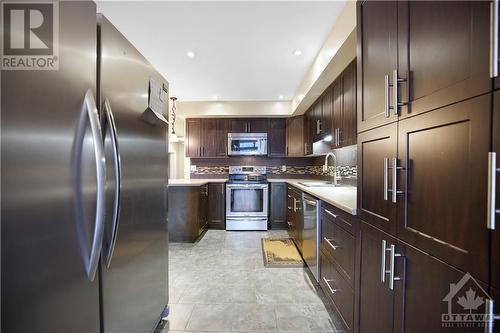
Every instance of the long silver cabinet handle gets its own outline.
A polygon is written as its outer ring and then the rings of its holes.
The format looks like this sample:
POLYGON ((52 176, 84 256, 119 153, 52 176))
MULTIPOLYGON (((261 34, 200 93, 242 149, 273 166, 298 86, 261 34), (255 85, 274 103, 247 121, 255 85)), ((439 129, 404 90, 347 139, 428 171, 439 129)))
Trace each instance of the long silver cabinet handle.
POLYGON ((112 257, 116 242, 121 200, 121 160, 118 145, 116 127, 112 110, 109 100, 105 98, 104 107, 104 112, 106 121, 109 128, 112 145, 113 149, 114 165, 115 187, 115 192, 113 209, 112 220, 112 225, 111 240, 104 258, 106 267, 110 267, 112 257))
POLYGON ((386 254, 387 244, 386 240, 382 240, 381 253, 381 282, 384 283, 385 283, 386 270, 386 254))
POLYGON ((330 282, 333 282, 333 280, 328 280, 324 277, 322 278, 324 282, 332 294, 333 294, 339 291, 339 289, 334 289, 330 286, 330 282))
POLYGON ((338 218, 338 215, 335 214, 329 210, 325 208, 325 210, 324 208, 325 212, 332 216, 332 217, 337 218, 338 218))
POLYGON ((329 239, 325 237, 323 238, 327 243, 333 250, 337 250, 337 249, 341 247, 339 245, 335 245, 331 242, 334 240, 330 239, 329 239))
POLYGON ((389 193, 388 185, 388 181, 389 163, 389 158, 384 158, 384 185, 383 196, 385 201, 389 200, 388 199, 388 191, 389 193))
POLYGON ((85 254, 83 256, 85 269, 88 280, 94 281, 101 252, 105 220, 105 201, 106 193, 105 188, 106 184, 105 159, 103 140, 97 107, 93 95, 92 90, 88 89, 85 94, 84 100, 76 133, 73 154, 73 161, 75 172, 75 203, 77 230, 79 237, 81 249, 85 254), (83 219, 84 213, 82 193, 83 189, 81 178, 82 176, 82 153, 87 125, 90 124, 93 142, 96 171, 96 203, 95 222, 90 251, 89 255, 86 254, 88 251, 87 238, 85 223, 83 219))
POLYGON ((486 310, 486 314, 485 333, 493 333, 494 323, 495 320, 500 320, 500 315, 495 315, 494 312, 494 301, 491 299, 486 299, 486 303, 485 306, 486 310))
POLYGON ((389 79, 389 75, 385 75, 384 78, 384 109, 385 117, 390 117, 390 113, 389 98, 390 100, 389 93, 390 95, 389 88, 390 84, 389 79))
POLYGON ((398 158, 393 158, 392 175, 393 179, 391 193, 392 191, 392 201, 393 203, 397 203, 397 194, 402 194, 405 192, 403 191, 398 191, 397 188, 397 170, 404 170, 405 168, 401 166, 397 167, 398 162, 398 158))
POLYGON ((496 167, 496 152, 488 152, 488 190, 487 213, 487 228, 495 231, 496 223, 496 214, 500 212, 500 210, 496 210, 496 173, 500 171, 500 169, 496 167))
POLYGON ((498 23, 499 18, 498 13, 499 15, 499 5, 498 0, 493 0, 490 4, 490 77, 493 78, 498 76, 498 43, 499 21, 498 23))
POLYGON ((394 282, 400 280, 401 278, 395 276, 395 258, 397 257, 401 257, 401 254, 395 252, 395 245, 391 245, 390 250, 390 264, 389 275, 390 273, 389 287, 392 291, 394 288, 394 282))
POLYGON ((405 82, 408 80, 404 78, 400 78, 398 73, 398 69, 394 69, 393 72, 393 114, 395 115, 399 115, 399 107, 403 106, 407 104, 407 102, 399 102, 399 83, 401 82, 405 82))

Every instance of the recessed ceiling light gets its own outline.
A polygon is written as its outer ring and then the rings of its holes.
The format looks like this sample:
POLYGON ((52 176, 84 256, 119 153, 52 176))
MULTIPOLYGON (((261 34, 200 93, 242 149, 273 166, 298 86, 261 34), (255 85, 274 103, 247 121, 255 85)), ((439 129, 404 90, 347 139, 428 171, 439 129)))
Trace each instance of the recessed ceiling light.
POLYGON ((194 51, 188 51, 186 54, 187 57, 192 59, 195 58, 196 55, 194 51))
POLYGON ((218 96, 217 95, 213 95, 213 99, 216 100, 218 99, 218 96))
POLYGON ((282 95, 280 95, 279 98, 281 100, 283 100, 284 96, 282 95))
POLYGON ((302 50, 298 49, 296 50, 292 53, 296 56, 301 56, 302 54, 302 50))

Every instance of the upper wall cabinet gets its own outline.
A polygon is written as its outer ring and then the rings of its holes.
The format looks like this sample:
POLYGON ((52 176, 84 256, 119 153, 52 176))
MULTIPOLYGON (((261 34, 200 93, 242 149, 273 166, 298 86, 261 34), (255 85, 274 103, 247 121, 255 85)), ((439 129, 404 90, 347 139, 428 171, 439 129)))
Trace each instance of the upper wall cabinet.
POLYGON ((358 3, 358 52, 358 131, 363 131, 409 116, 432 110, 488 92, 492 88, 489 72, 489 2, 485 1, 387 1, 365 1, 358 3))
POLYGON ((356 100, 356 60, 354 60, 344 71, 342 75, 342 119, 339 131, 339 144, 342 146, 353 145, 357 143, 357 123, 356 100))
POLYGON ((389 77, 393 70, 397 68, 397 1, 365 1, 357 3, 357 20, 358 52, 357 56, 358 76, 357 80, 358 90, 358 131, 362 131, 395 121, 397 117, 391 116, 388 103, 390 98, 389 83, 389 77))
POLYGON ((286 130, 286 148, 287 156, 292 157, 297 157, 304 156, 307 148, 304 142, 304 133, 305 129, 304 122, 304 115, 300 116, 292 117, 287 119, 286 130))
POLYGON ((201 157, 201 151, 202 147, 201 140, 201 119, 186 119, 186 156, 192 158, 197 157, 201 157))
POLYGON ((227 156, 227 135, 229 127, 229 121, 225 119, 205 118, 207 119, 186 119, 186 156, 191 158, 206 157, 223 157, 227 156))
MULTIPOLYGON (((398 103, 409 102, 408 106, 403 106, 398 114, 405 116, 416 114, 434 109, 485 93, 491 90, 491 81, 489 73, 489 25, 490 6, 488 1, 406 1, 398 3, 398 15, 399 25, 398 47, 399 67, 398 80, 402 80, 398 85, 399 92, 398 103)), ((396 77, 394 72, 391 83, 395 92, 394 84, 396 77)), ((395 99, 392 105, 394 109, 395 99)))
POLYGON ((230 133, 267 133, 268 131, 269 123, 268 119, 262 118, 252 118, 246 119, 240 118, 242 119, 230 119, 230 133))
POLYGON ((273 118, 269 120, 268 148, 268 156, 273 157, 284 157, 286 154, 286 119, 282 118, 273 118))

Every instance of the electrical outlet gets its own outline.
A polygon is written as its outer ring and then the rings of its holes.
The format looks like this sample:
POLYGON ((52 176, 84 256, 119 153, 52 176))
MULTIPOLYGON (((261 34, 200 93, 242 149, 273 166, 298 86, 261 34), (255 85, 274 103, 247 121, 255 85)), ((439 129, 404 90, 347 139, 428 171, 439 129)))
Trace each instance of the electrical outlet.
POLYGON ((286 172, 287 168, 286 165, 282 165, 281 167, 281 171, 284 172, 286 172))
POLYGON ((192 172, 196 172, 197 170, 197 166, 195 165, 191 165, 190 168, 191 173, 192 172))
POLYGON ((324 166, 322 168, 323 172, 327 172, 328 168, 326 165, 322 165, 324 166))

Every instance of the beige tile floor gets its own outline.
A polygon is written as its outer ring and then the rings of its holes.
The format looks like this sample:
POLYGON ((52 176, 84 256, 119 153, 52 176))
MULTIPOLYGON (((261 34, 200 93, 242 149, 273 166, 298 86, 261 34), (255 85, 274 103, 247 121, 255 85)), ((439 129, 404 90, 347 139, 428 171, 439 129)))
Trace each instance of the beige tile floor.
POLYGON ((325 306, 323 295, 311 281, 310 276, 304 268, 265 268, 263 264, 261 244, 261 237, 288 237, 286 231, 250 232, 229 232, 210 229, 196 244, 171 243, 169 249, 169 279, 170 315, 162 333, 182 331, 196 332, 338 332, 338 319, 333 311, 325 306))

